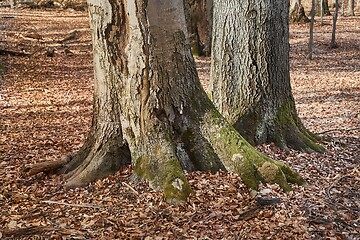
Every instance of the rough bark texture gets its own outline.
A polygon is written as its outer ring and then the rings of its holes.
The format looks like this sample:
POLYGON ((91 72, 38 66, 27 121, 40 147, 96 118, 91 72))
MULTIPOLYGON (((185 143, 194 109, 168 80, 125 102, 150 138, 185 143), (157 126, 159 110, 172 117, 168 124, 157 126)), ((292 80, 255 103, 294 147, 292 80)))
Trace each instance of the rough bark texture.
POLYGON ((214 27, 213 50, 211 72, 211 96, 218 109, 251 144, 259 144, 267 142, 274 142, 279 146, 285 149, 289 147, 305 151, 319 151, 323 149, 314 143, 314 137, 305 129, 297 115, 295 104, 291 91, 289 68, 289 49, 288 2, 280 0, 272 1, 268 0, 250 1, 246 4, 240 4, 237 0, 215 1, 214 8, 214 27))
POLYGON ((167 201, 175 203, 186 200, 191 190, 182 170, 199 170, 215 172, 220 169, 237 172, 248 186, 255 189, 260 181, 277 183, 286 190, 291 189, 288 183, 303 183, 301 177, 287 166, 270 159, 258 152, 240 136, 238 132, 221 116, 203 90, 197 75, 194 60, 191 53, 184 13, 184 2, 180 0, 155 0, 150 2, 139 0, 126 1, 106 0, 88 0, 94 45, 95 78, 94 115, 92 129, 82 150, 74 156, 68 167, 69 185, 82 185, 117 170, 131 159, 135 172, 138 177, 147 181, 153 188, 163 190, 167 201))
POLYGON ((306 23, 310 21, 308 17, 307 17, 305 13, 304 8, 301 3, 301 0, 293 0, 291 4, 290 11, 290 22, 295 23, 306 23))

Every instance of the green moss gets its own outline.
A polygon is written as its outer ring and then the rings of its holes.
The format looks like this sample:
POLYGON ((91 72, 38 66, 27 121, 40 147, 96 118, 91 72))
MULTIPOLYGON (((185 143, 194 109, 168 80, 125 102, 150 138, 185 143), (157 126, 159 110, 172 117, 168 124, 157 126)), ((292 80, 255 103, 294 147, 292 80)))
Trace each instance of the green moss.
POLYGON ((209 125, 219 129, 218 134, 209 134, 210 140, 216 152, 228 170, 237 173, 245 183, 248 188, 257 190, 259 182, 277 183, 285 191, 291 191, 291 188, 288 183, 286 174, 289 173, 289 179, 295 182, 303 183, 302 179, 299 175, 284 164, 271 159, 265 155, 259 152, 252 146, 227 122, 215 112, 208 115, 209 117, 205 121, 209 121, 209 125), (286 168, 286 173, 281 170, 286 168))
POLYGON ((312 151, 320 152, 324 152, 326 149, 318 144, 316 143, 317 139, 315 135, 306 130, 300 121, 296 114, 295 103, 293 100, 288 100, 279 108, 276 117, 277 128, 273 137, 277 146, 285 149, 289 146, 295 149, 307 152, 314 152, 312 151))
POLYGON ((154 150, 151 154, 153 155, 143 155, 136 160, 134 170, 137 175, 141 178, 146 180, 152 188, 157 189, 162 189, 164 194, 164 198, 170 203, 174 204, 186 201, 191 191, 190 186, 176 157, 171 157, 162 146, 158 145, 154 146, 154 150))

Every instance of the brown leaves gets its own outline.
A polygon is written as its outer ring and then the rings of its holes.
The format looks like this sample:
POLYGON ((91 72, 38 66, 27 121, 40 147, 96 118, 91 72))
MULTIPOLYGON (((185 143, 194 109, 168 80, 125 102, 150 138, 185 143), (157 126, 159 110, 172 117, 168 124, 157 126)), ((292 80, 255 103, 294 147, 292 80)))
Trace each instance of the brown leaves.
MULTIPOLYGON (((91 184, 84 188, 65 190, 61 176, 38 173, 33 176, 25 176, 21 172, 24 166, 58 160, 63 156, 80 148, 86 136, 91 119, 93 69, 87 13, 43 12, 24 10, 13 10, 15 18, 1 18, 0 29, 4 34, 0 47, 4 44, 18 50, 24 49, 27 53, 46 47, 51 50, 54 40, 65 39, 75 29, 80 29, 76 34, 76 38, 67 41, 68 47, 59 48, 51 59, 42 54, 29 58, 9 56, 0 56, 0 61, 7 69, 4 82, 0 90, 0 238, 17 239, 132 239, 137 238, 194 239, 333 239, 358 238, 359 200, 359 119, 358 88, 359 78, 359 48, 350 48, 358 39, 348 34, 358 34, 360 30, 358 25, 359 17, 350 19, 342 24, 340 18, 338 33, 340 48, 329 52, 324 44, 318 43, 314 61, 309 62, 304 58, 307 32, 307 26, 292 26, 292 82, 298 109, 307 128, 329 139, 325 144, 329 152, 322 154, 307 154, 294 151, 284 152, 272 145, 258 146, 261 151, 276 159, 286 162, 299 172, 308 182, 307 186, 294 186, 294 191, 285 195, 277 185, 260 186, 259 193, 249 192, 237 176, 221 172, 215 174, 195 172, 187 175, 193 190, 188 202, 180 206, 170 206, 164 202, 163 195, 150 189, 147 184, 128 181, 133 169, 128 168, 108 178, 91 184), (15 33, 41 33, 41 37, 29 34, 26 39, 15 33), (276 204, 264 204, 258 201, 276 201, 276 204)), ((206 86, 209 76, 209 58, 201 58, 197 60, 202 83, 206 86)), ((8 15, 7 9, 0 9, 0 15, 8 15)), ((323 38, 327 37, 324 31, 323 38)))

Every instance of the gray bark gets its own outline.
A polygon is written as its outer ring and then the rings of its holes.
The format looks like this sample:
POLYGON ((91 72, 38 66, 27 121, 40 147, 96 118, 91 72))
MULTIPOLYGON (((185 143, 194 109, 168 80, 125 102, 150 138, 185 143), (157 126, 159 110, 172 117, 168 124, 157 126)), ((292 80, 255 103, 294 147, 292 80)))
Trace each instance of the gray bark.
POLYGON ((211 66, 211 96, 217 108, 250 143, 257 144, 268 142, 274 142, 279 146, 283 148, 291 147, 305 151, 318 150, 318 146, 313 143, 313 139, 301 123, 296 112, 294 100, 291 92, 289 66, 289 35, 288 16, 289 6, 287 1, 278 0, 274 1, 267 0, 255 1, 250 1, 246 4, 241 4, 235 0, 226 0, 224 1, 216 1, 214 5, 214 18, 213 51, 211 66))
POLYGON ((83 185, 99 177, 103 177, 118 169, 131 159, 134 170, 137 176, 147 181, 153 188, 163 190, 167 201, 172 202, 184 201, 190 193, 190 187, 182 170, 201 170, 215 172, 219 169, 236 172, 244 181, 248 187, 256 189, 260 181, 277 183, 286 190, 291 190, 287 182, 302 183, 301 177, 286 165, 268 158, 255 150, 238 133, 218 112, 203 90, 197 75, 194 60, 191 53, 185 19, 184 1, 180 0, 131 0, 125 3, 114 0, 88 0, 94 46, 95 84, 93 124, 89 136, 82 149, 73 159, 68 166, 69 186, 83 185))

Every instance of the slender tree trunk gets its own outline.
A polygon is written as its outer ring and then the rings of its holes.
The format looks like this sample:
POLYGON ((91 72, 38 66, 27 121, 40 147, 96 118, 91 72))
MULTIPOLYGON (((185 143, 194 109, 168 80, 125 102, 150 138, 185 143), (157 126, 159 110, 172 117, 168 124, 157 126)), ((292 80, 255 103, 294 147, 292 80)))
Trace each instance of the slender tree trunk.
MULTIPOLYGON (((344 16, 345 14, 345 5, 344 0, 342 0, 341 7, 342 12, 341 15, 344 16)), ((336 0, 335 1, 334 5, 336 8, 336 0)))
POLYGON ((320 11, 321 25, 323 25, 323 14, 324 16, 323 4, 324 0, 320 0, 320 11))
POLYGON ((315 10, 316 16, 321 16, 322 13, 324 16, 328 16, 331 15, 328 4, 328 0, 316 0, 316 5, 315 10))
POLYGON ((296 23, 294 22, 301 23, 305 23, 310 21, 306 15, 304 9, 304 8, 301 3, 301 0, 293 0, 291 4, 290 11, 290 22, 296 23))
POLYGON ((214 8, 214 24, 213 47, 211 70, 211 96, 218 109, 251 144, 259 144, 267 142, 274 142, 280 147, 285 149, 289 147, 305 151, 322 150, 314 141, 312 135, 305 129, 297 115, 294 99, 291 92, 289 68, 289 26, 288 17, 289 6, 287 1, 279 0, 272 1, 268 0, 249 1, 246 5, 235 0, 215 1, 214 8))
POLYGON ((336 26, 338 14, 339 5, 338 4, 338 0, 336 0, 335 5, 335 11, 333 19, 333 26, 332 33, 332 37, 330 45, 331 48, 333 48, 337 47, 335 36, 336 32, 336 26))
POLYGON ((312 60, 313 46, 313 30, 314 26, 315 10, 315 0, 312 0, 311 11, 310 16, 311 14, 311 18, 309 32, 309 36, 308 53, 308 59, 311 60, 312 60))
POLYGON ((88 0, 90 21, 93 34, 95 74, 94 116, 91 130, 82 150, 71 161, 68 168, 69 186, 85 185, 90 181, 114 172, 131 159, 135 174, 148 182, 153 188, 162 190, 167 201, 175 203, 186 200, 191 190, 182 170, 199 170, 215 172, 220 169, 235 172, 240 176, 248 187, 256 189, 260 181, 277 183, 287 191, 291 189, 287 182, 302 183, 302 178, 285 164, 275 161, 258 152, 238 134, 236 130, 220 115, 204 91, 198 78, 188 39, 184 10, 184 2, 180 0, 130 0, 126 2, 114 0, 88 0))
POLYGON ((348 9, 347 13, 349 16, 353 16, 355 15, 354 12, 355 3, 354 0, 348 0, 348 9))

